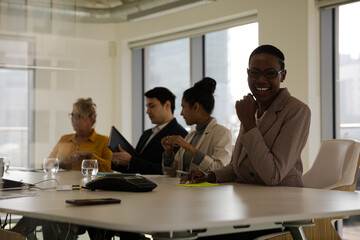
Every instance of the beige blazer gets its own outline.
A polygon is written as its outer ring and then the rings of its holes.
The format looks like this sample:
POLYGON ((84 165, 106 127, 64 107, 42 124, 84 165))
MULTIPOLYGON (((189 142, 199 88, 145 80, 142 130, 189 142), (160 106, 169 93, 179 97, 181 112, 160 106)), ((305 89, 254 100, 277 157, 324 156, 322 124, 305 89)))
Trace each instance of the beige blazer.
POLYGON ((242 128, 236 142, 232 158, 231 163, 223 168, 219 169, 213 171, 217 178, 217 182, 228 182, 233 181, 243 183, 247 183, 267 185, 296 186, 300 187, 303 186, 302 177, 303 168, 301 158, 301 153, 307 141, 310 124, 310 110, 308 106, 299 100, 291 96, 287 89, 283 88, 280 92, 266 113, 258 126, 245 133, 242 128))
MULTIPOLYGON (((231 133, 228 129, 223 126, 218 124, 215 118, 210 121, 205 130, 203 134, 195 147, 199 151, 205 154, 203 161, 201 162, 199 166, 191 162, 190 167, 190 171, 198 169, 205 171, 213 170, 224 166, 230 163, 232 147, 232 138, 231 133)), ((185 152, 184 148, 180 148, 174 157, 174 161, 171 167, 165 167, 163 163, 163 173, 169 175, 173 177, 180 177, 181 174, 175 172, 183 169, 183 156, 185 152)), ((192 141, 196 131, 192 131, 184 138, 188 143, 192 141)))

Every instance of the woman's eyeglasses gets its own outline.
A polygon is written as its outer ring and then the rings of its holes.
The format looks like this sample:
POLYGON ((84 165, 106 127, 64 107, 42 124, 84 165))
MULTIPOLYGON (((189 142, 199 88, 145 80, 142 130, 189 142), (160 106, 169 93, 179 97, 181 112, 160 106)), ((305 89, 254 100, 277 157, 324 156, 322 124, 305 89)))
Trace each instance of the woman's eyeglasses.
POLYGON ((278 71, 279 70, 273 69, 269 69, 262 71, 261 71, 257 69, 247 69, 248 76, 252 78, 258 78, 262 75, 267 79, 273 79, 277 77, 280 72, 285 71, 283 69, 278 71))
POLYGON ((72 118, 77 119, 77 120, 81 118, 81 115, 77 113, 69 113, 68 115, 70 119, 72 118))

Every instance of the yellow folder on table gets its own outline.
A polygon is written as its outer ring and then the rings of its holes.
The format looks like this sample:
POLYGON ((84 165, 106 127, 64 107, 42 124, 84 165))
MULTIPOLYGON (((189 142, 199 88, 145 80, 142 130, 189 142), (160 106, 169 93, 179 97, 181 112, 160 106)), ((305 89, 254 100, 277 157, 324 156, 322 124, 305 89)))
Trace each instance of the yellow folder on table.
POLYGON ((177 184, 177 186, 188 187, 208 187, 215 186, 219 186, 219 184, 217 183, 201 182, 203 183, 189 184, 177 184))

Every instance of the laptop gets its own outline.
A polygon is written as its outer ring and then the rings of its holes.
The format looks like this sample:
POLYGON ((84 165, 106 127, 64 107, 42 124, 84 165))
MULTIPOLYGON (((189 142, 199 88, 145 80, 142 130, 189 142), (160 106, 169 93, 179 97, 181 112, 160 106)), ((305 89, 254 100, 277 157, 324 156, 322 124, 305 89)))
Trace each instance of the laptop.
POLYGON ((112 126, 109 139, 108 146, 110 148, 112 152, 119 152, 118 148, 118 144, 120 144, 121 148, 122 148, 131 155, 134 156, 139 156, 139 155, 135 149, 133 147, 114 126, 112 126))
POLYGON ((25 183, 20 181, 16 181, 7 179, 0 179, 0 191, 15 190, 22 190, 29 189, 29 188, 34 186, 33 184, 25 183))

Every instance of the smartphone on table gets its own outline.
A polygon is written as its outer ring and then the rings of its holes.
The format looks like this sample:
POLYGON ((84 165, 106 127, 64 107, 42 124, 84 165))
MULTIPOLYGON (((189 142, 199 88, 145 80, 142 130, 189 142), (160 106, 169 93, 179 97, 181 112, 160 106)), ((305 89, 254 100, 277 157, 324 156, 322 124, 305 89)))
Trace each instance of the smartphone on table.
POLYGON ((66 200, 66 203, 79 206, 91 205, 108 204, 121 203, 121 201, 120 199, 110 198, 94 198, 92 199, 74 199, 66 200))

